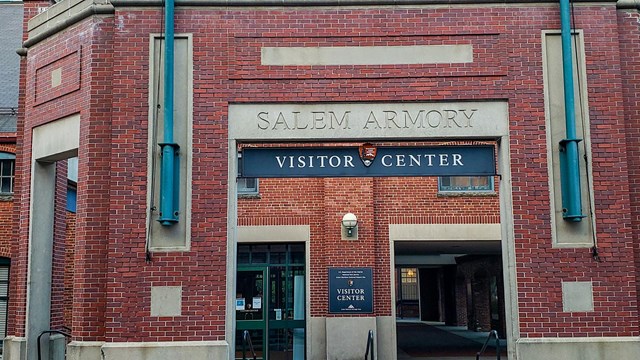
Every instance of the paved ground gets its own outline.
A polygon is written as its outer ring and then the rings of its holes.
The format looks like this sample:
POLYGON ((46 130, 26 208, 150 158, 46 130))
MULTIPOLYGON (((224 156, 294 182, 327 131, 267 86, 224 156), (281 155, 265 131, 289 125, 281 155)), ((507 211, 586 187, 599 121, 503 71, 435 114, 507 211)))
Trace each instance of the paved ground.
MULTIPOLYGON (((454 327, 414 321, 399 321, 397 325, 398 343, 398 360, 431 360, 435 359, 446 360, 475 360, 475 355, 481 348, 489 333, 485 332, 475 332, 467 330, 463 327, 454 327)), ((490 346, 481 359, 496 359, 495 346, 490 346)), ((501 340, 501 360, 506 360, 506 340, 501 340)), ((495 345, 495 340, 490 342, 495 345)))
MULTIPOLYGON (((398 346, 398 360, 475 360, 475 355, 480 349, 488 336, 488 332, 474 332, 462 327, 447 326, 421 322, 414 320, 399 320, 397 324, 398 346)), ((495 347, 490 347, 481 359, 495 359, 495 347)), ((501 360, 507 360, 506 351, 506 340, 501 340, 501 360)), ((0 354, 0 360, 2 360, 2 354, 0 354)))

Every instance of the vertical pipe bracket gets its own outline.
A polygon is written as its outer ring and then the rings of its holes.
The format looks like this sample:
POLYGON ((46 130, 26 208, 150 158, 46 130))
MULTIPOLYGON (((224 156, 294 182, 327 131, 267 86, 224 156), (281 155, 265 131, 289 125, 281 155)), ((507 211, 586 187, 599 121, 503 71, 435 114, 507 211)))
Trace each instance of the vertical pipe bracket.
POLYGON ((161 183, 164 187, 162 188, 170 190, 161 191, 160 198, 160 211, 158 221, 163 225, 171 225, 178 222, 179 210, 178 211, 179 197, 179 192, 175 190, 179 184, 180 167, 179 164, 179 145, 175 143, 159 143, 161 150, 162 161, 161 174, 161 183))
POLYGON ((583 139, 565 139, 560 142, 559 154, 561 178, 562 198, 562 212, 564 220, 574 222, 580 222, 582 218, 585 218, 581 211, 581 201, 578 206, 571 206, 572 202, 572 198, 581 197, 579 183, 574 187, 570 182, 570 177, 566 175, 569 171, 569 168, 577 168, 577 164, 572 164, 572 159, 577 161, 578 143, 583 139), (575 153, 571 156, 569 155, 575 153))

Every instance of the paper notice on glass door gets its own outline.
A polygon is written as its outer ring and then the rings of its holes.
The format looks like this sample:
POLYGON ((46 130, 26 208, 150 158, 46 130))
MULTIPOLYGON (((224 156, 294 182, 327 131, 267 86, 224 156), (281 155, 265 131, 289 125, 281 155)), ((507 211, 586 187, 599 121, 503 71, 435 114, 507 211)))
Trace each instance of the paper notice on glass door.
POLYGON ((261 309, 262 305, 262 298, 260 297, 253 297, 252 305, 254 309, 261 309))
POLYGON ((236 311, 241 311, 245 310, 245 299, 243 298, 239 298, 237 299, 236 300, 236 311))

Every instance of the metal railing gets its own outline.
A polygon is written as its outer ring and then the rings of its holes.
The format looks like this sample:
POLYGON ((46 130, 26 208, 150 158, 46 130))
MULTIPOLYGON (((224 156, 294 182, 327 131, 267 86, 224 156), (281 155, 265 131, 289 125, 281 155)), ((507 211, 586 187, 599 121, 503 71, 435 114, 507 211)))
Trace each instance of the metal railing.
POLYGON ((41 347, 41 339, 43 335, 48 334, 60 334, 68 338, 72 336, 68 333, 63 331, 57 330, 44 330, 37 338, 37 344, 38 360, 42 360, 41 347))
POLYGON ((252 360, 257 360, 257 356, 252 343, 249 331, 244 329, 242 339, 242 352, 243 360, 247 360, 246 354, 247 350, 249 350, 250 351, 252 356, 252 360), (248 345, 248 349, 247 348, 248 345))
POLYGON ((500 347, 500 343, 498 334, 496 330, 491 330, 483 346, 479 352, 477 352, 476 356, 476 360, 479 360, 481 355, 485 352, 490 341, 492 337, 495 337, 496 357, 497 360, 500 360, 500 353, 501 351, 500 347))
POLYGON ((0 107, 0 115, 9 115, 16 116, 18 113, 18 109, 14 107, 0 107))
POLYGON ((375 360, 374 341, 374 332, 373 330, 369 330, 367 340, 366 350, 364 360, 369 360, 369 354, 371 354, 371 360, 375 360))

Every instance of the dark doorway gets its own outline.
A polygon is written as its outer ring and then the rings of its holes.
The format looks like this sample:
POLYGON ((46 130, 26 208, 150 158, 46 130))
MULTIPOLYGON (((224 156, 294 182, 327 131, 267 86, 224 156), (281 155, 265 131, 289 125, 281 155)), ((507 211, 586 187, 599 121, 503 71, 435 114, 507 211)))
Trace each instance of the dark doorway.
POLYGON ((236 359, 243 359, 243 352, 247 353, 247 343, 243 338, 244 330, 248 331, 258 360, 305 360, 306 303, 305 286, 305 251, 303 242, 294 244, 255 244, 238 246, 238 266, 236 288, 236 359))
MULTIPOLYGON (((408 244, 396 241, 395 248, 396 274, 402 273, 404 269, 415 269, 417 274, 418 294, 416 306, 419 310, 419 317, 407 317, 407 298, 397 298, 401 304, 396 307, 398 356, 398 360, 437 359, 444 357, 454 357, 458 360, 473 359, 487 338, 491 330, 496 330, 500 337, 502 359, 506 358, 506 342, 503 274, 499 241, 479 245, 473 242, 466 248, 464 242, 458 242, 454 252, 448 245, 439 246, 431 242, 425 242, 424 246, 415 241, 408 244)), ((396 275, 397 283, 395 287, 405 289, 407 280, 401 276, 396 275)), ((495 356, 495 345, 487 353, 495 356)))
POLYGON ((420 286, 420 291, 421 313, 420 319, 423 321, 432 321, 436 322, 440 321, 440 292, 439 269, 423 268, 419 270, 420 286))

